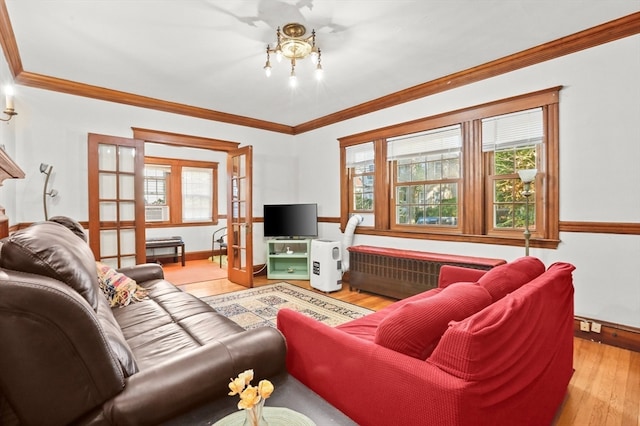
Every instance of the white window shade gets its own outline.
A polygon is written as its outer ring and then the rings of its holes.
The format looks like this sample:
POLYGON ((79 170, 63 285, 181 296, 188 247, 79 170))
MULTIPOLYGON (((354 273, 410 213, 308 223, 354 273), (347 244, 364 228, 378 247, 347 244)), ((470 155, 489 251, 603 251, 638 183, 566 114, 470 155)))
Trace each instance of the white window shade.
POLYGON ((196 221, 212 221, 213 185, 213 173, 211 169, 188 167, 182 167, 182 206, 183 222, 196 221))
POLYGON ((482 148, 483 152, 494 151, 502 149, 524 146, 529 146, 542 143, 544 134, 542 108, 528 110, 489 118, 482 120, 482 148))
POLYGON ((462 141, 460 124, 418 133, 388 139, 387 156, 387 160, 396 160, 423 155, 454 152, 460 151, 462 141))
POLYGON ((373 142, 368 142, 366 143, 360 144, 346 147, 346 166, 350 168, 358 166, 362 166, 374 163, 374 157, 375 155, 373 142))

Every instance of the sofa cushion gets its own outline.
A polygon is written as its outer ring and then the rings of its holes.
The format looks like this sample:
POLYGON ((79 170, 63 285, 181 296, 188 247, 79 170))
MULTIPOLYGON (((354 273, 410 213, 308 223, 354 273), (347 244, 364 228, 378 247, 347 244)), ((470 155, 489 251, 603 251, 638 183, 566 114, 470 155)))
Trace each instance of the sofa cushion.
POLYGON ((139 371, 136 360, 131 348, 126 339, 120 327, 106 298, 99 297, 97 301, 98 305, 96 312, 96 316, 108 343, 113 353, 117 358, 125 377, 131 376, 139 371))
POLYGON ((509 263, 495 267, 482 276, 477 282, 490 293, 494 302, 499 300, 540 275, 545 271, 545 266, 539 259, 529 256, 525 256, 517 259, 509 263))
POLYGON ((375 343, 419 359, 426 359, 437 345, 438 341, 447 328, 450 321, 460 321, 488 306, 492 301, 491 296, 487 290, 476 283, 456 283, 450 285, 434 296, 406 304, 386 317, 380 324, 375 334, 375 343))
POLYGON ((91 306, 95 311, 97 307, 98 288, 95 259, 89 246, 63 225, 53 222, 40 222, 13 234, 3 241, 0 259, 0 266, 8 269, 42 275, 61 281, 79 293, 91 306))
POLYGON ((356 337, 373 342, 375 341, 376 333, 381 322, 395 311, 402 308, 406 304, 415 302, 427 298, 435 296, 443 290, 442 288, 435 288, 409 297, 395 302, 377 311, 361 317, 336 326, 335 328, 341 331, 356 337))

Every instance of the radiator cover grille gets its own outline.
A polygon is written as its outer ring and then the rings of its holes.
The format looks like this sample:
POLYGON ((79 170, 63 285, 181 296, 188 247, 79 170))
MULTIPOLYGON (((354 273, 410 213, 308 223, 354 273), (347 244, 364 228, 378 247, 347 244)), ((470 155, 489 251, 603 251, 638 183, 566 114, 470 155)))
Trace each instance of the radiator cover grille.
MULTIPOLYGON (((451 265, 483 270, 490 270, 493 266, 461 261, 457 262, 451 260, 452 255, 446 255, 446 260, 435 260, 431 259, 425 260, 398 257, 389 255, 366 253, 350 250, 350 288, 362 290, 398 299, 405 298, 437 287, 441 265, 451 265)), ((429 254, 433 257, 433 253, 429 254)))

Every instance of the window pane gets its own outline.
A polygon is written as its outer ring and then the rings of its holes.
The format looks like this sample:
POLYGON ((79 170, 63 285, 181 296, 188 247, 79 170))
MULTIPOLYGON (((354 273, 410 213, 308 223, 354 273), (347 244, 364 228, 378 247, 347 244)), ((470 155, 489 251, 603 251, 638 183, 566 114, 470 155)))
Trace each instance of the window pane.
POLYGON ((348 208, 350 214, 357 213, 369 213, 373 212, 374 206, 374 175, 375 171, 374 154, 374 145, 372 141, 360 144, 351 146, 344 148, 346 162, 347 172, 349 176, 349 185, 348 189, 350 199, 348 208))
POLYGON ((462 174, 460 168, 462 129, 461 125, 455 125, 400 137, 388 139, 388 159, 395 169, 395 224, 450 226, 457 226, 459 180, 462 174))
POLYGON ((373 192, 373 176, 369 175, 357 175, 352 179, 353 197, 353 209, 356 211, 369 211, 373 209, 373 201, 374 197, 373 192))
POLYGON ((99 173, 99 195, 100 199, 116 199, 117 195, 116 174, 110 173, 99 173))
MULTIPOLYGON (((512 179, 496 179, 494 182, 494 226, 502 229, 506 228, 521 229, 525 228, 526 205, 527 201, 523 194, 523 184, 518 178, 512 179)), ((529 196, 529 228, 535 228, 535 197, 529 196)), ((530 191, 535 194, 535 184, 531 183, 530 191)))
POLYGON ((116 146, 112 145, 100 144, 98 148, 99 162, 98 166, 100 170, 105 171, 116 171, 116 146))
POLYGON ((183 221, 212 221, 213 185, 213 171, 209 169, 190 167, 184 167, 182 170, 182 210, 183 221))
MULTIPOLYGON (((509 228, 522 230, 525 226, 525 207, 526 201, 523 195, 524 185, 517 176, 518 170, 535 168, 537 151, 535 144, 530 146, 505 148, 494 153, 494 161, 495 179, 493 185, 494 219, 494 226, 502 229, 509 228), (508 210, 509 215, 505 216, 508 210)), ((535 209, 535 197, 531 197, 530 201, 529 228, 535 228, 535 216, 531 214, 535 209)), ((531 190, 535 193, 535 181, 531 186, 531 190)))
POLYGON ((408 210, 406 207, 397 207, 396 214, 396 221, 400 224, 408 224, 409 222, 408 217, 409 219, 408 210))
POLYGON ((452 156, 450 155, 444 155, 442 163, 442 177, 445 179, 456 179, 460 178, 460 159, 459 155, 452 156))
POLYGON ((135 200, 135 195, 134 176, 132 175, 119 174, 119 198, 126 200, 135 200))
POLYGON ((146 165, 144 172, 144 189, 145 205, 168 205, 168 199, 167 192, 168 182, 170 178, 171 170, 169 166, 153 165, 146 165))
POLYGON ((119 171, 124 172, 133 173, 135 170, 135 156, 136 152, 134 148, 120 146, 118 147, 119 151, 119 171))
POLYGON ((500 204, 494 204, 495 213, 494 215, 495 219, 494 226, 497 228, 513 228, 514 220, 514 211, 513 206, 508 204, 504 205, 500 204))
POLYGON ((398 168, 398 179, 397 177, 398 182, 407 182, 411 181, 411 175, 412 165, 410 164, 400 164, 400 162, 399 161, 398 168))

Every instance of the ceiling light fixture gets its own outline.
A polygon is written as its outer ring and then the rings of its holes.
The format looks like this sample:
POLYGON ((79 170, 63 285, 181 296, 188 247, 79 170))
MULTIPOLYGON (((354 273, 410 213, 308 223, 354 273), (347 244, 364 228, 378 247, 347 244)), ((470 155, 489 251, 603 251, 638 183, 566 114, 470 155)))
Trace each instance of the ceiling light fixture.
POLYGON ((277 43, 274 48, 267 44, 266 53, 267 57, 265 65, 263 68, 267 77, 271 75, 272 68, 270 60, 271 54, 275 54, 278 62, 284 57, 290 60, 291 66, 289 81, 290 86, 295 87, 297 84, 297 78, 295 70, 297 60, 310 57, 312 62, 315 66, 315 75, 317 80, 321 80, 323 76, 323 69, 321 63, 321 50, 316 45, 316 34, 314 29, 309 37, 305 37, 306 29, 303 25, 296 23, 290 23, 283 26, 282 31, 279 26, 276 31, 277 43))

